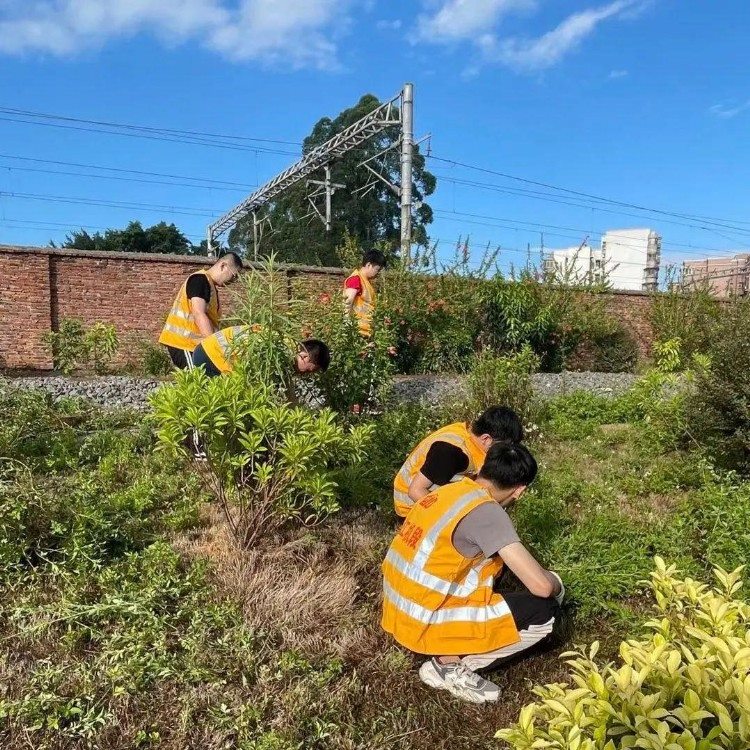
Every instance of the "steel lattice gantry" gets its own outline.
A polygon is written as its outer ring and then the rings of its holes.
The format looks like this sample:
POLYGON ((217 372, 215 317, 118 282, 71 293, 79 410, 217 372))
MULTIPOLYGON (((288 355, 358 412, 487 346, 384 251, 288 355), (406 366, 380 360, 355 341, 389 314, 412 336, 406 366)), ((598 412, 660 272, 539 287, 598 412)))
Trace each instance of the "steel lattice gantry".
POLYGON ((411 248, 411 205, 413 126, 413 84, 406 84, 400 93, 307 154, 300 160, 259 188, 247 198, 207 228, 208 255, 215 255, 215 239, 236 225, 239 220, 253 214, 255 242, 257 251, 257 211, 291 186, 318 170, 327 166, 331 161, 353 149, 390 127, 401 126, 401 186, 398 190, 401 198, 401 230, 402 250, 407 258, 411 248))

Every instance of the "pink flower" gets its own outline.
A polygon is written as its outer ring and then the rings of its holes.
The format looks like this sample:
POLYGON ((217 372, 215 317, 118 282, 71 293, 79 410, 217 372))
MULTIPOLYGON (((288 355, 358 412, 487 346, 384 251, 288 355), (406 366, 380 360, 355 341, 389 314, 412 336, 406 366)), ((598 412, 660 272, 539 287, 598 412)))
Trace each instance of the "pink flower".
POLYGON ((395 346, 389 346, 387 350, 388 354, 391 356, 396 356, 397 352, 397 350, 395 346))

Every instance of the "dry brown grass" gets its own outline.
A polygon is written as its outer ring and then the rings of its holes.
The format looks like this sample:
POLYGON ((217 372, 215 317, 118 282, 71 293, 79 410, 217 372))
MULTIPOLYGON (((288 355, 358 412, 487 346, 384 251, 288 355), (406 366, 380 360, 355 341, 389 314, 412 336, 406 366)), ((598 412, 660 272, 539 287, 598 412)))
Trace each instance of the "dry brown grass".
MULTIPOLYGON (((285 677, 280 682, 267 673, 249 690, 245 700, 264 706, 264 729, 298 733, 300 722, 318 721, 329 724, 329 736, 314 747, 342 750, 384 750, 394 748, 421 750, 457 750, 498 747, 493 733, 514 720, 521 706, 530 699, 533 682, 561 680, 565 670, 556 656, 561 649, 531 656, 492 675, 503 691, 503 698, 497 705, 476 707, 425 687, 418 679, 417 668, 421 660, 396 646, 379 627, 380 591, 380 564, 394 527, 376 513, 344 513, 327 527, 295 534, 261 549, 242 551, 236 548, 219 512, 208 511, 205 528, 174 541, 184 555, 210 558, 216 588, 240 603, 247 623, 266 637, 269 651, 293 651, 302 654, 312 664, 313 672, 285 677), (341 660, 341 672, 322 691, 313 687, 317 678, 335 658, 341 660)), ((203 738, 206 747, 214 747, 213 740, 203 738)))

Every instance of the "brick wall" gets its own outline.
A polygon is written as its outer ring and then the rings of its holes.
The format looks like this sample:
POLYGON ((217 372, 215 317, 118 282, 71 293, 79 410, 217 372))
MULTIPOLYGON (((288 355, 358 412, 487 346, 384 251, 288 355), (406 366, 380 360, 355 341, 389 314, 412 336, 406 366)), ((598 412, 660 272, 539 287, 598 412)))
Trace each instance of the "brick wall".
MULTIPOLYGON (((144 341, 155 342, 177 291, 187 275, 208 265, 209 261, 193 257, 147 254, 89 252, 43 248, 0 246, 0 369, 50 369, 53 363, 41 340, 45 332, 56 330, 62 318, 78 318, 86 323, 105 322, 115 325, 121 340, 120 365, 130 358, 138 360, 138 343, 144 341)), ((633 333, 643 354, 648 352, 652 336, 646 315, 651 302, 650 295, 634 292, 608 294, 608 307, 633 333)), ((288 288, 297 296, 316 295, 323 291, 334 291, 341 283, 344 273, 341 269, 280 265, 286 275, 288 288)), ((227 289, 221 298, 225 312, 231 310, 231 294, 227 289)))

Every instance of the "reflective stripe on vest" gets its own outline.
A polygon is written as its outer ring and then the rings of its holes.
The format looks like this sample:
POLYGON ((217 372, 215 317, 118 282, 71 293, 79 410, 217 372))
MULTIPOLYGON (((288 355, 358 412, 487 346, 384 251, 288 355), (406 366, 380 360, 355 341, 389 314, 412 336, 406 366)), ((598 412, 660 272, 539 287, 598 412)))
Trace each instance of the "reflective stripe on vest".
MULTIPOLYGON (((439 441, 449 443, 460 449, 468 457, 468 466, 464 472, 453 476, 449 482, 455 482, 467 475, 475 475, 484 463, 485 451, 472 440, 470 431, 464 423, 454 423, 432 433, 418 444, 408 457, 394 479, 394 506, 396 513, 404 518, 414 504, 414 500, 408 495, 409 486, 416 475, 423 466, 430 448, 434 443, 439 441)), ((434 484, 429 489, 430 493, 438 487, 434 484)))
POLYGON ((243 325, 226 328, 219 331, 203 340, 202 345, 203 349, 207 356, 220 372, 225 373, 230 372, 233 368, 231 353, 232 351, 233 342, 244 334, 248 327, 243 325))
POLYGON ((362 335, 370 337, 372 330, 372 320, 374 312, 376 296, 374 287, 369 280, 362 275, 359 271, 354 271, 346 280, 356 277, 359 278, 361 285, 361 290, 355 298, 352 304, 352 309, 356 317, 359 330, 362 335))
MULTIPOLYGON (((181 287, 169 313, 159 338, 159 343, 192 353, 204 337, 194 320, 187 295, 187 279, 181 287)), ((205 275, 210 285, 211 293, 206 313, 214 328, 218 327, 221 314, 217 287, 206 271, 198 271, 197 273, 205 275)))
POLYGON ((384 578, 382 627, 402 645, 418 653, 437 655, 462 655, 488 652, 519 641, 519 635, 507 604, 500 595, 492 592, 494 578, 503 568, 500 557, 489 559, 463 557, 453 545, 452 537, 458 523, 475 508, 487 502, 494 502, 486 491, 471 479, 463 478, 457 482, 440 488, 417 503, 391 545, 382 566, 384 578))

